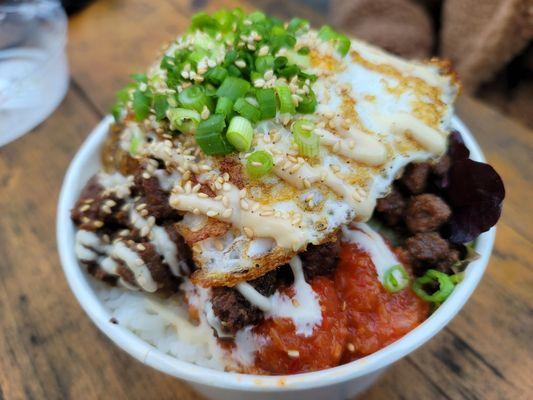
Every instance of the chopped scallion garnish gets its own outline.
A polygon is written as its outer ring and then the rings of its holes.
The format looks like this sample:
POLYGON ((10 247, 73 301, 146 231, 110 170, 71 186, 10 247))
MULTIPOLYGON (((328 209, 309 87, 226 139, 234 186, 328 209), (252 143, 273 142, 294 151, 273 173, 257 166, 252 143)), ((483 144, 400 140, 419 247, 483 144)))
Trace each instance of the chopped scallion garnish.
POLYGON ((215 114, 218 114, 223 115, 226 119, 231 115, 233 108, 233 102, 230 98, 226 97, 219 97, 217 103, 215 111, 215 114))
POLYGON ((295 114, 295 108, 294 104, 292 100, 292 95, 291 91, 287 85, 281 84, 275 87, 279 103, 280 113, 288 113, 295 114))
POLYGON ((249 120, 245 118, 238 116, 234 116, 229 125, 226 135, 229 142, 239 151, 245 151, 249 150, 252 142, 253 136, 253 128, 249 120))
POLYGON ((388 292, 393 293, 400 291, 406 288, 409 284, 409 276, 404 268, 400 263, 386 270, 383 277, 383 286, 388 292))
POLYGON ((222 97, 227 97, 234 101, 242 97, 247 93, 251 86, 249 82, 243 79, 235 77, 227 76, 217 91, 217 96, 222 97))
POLYGON ((319 138, 314 132, 313 134, 314 124, 306 119, 302 119, 295 122, 294 123, 291 130, 292 132, 300 154, 307 157, 314 157, 318 156, 319 150, 319 138))
POLYGON ((266 174, 272 169, 273 165, 273 158, 271 154, 263 150, 259 150, 251 154, 247 159, 247 163, 246 167, 248 174, 255 178, 260 177, 266 174))
POLYGON ((269 88, 267 89, 260 89, 256 91, 256 96, 261 114, 261 119, 267 119, 274 118, 276 114, 276 98, 275 91, 269 88))
POLYGON ((244 98, 238 98, 235 102, 233 109, 243 117, 250 121, 255 123, 261 119, 261 113, 260 109, 253 105, 248 101, 244 98))
POLYGON ((184 133, 193 133, 196 131, 196 127, 201 119, 200 115, 197 111, 181 108, 172 108, 167 110, 166 115, 170 122, 170 129, 180 131, 184 133))
POLYGON ((434 303, 441 303, 448 298, 448 297, 453 291, 455 286, 450 276, 442 272, 431 269, 428 269, 424 275, 416 279, 415 280, 412 286, 413 291, 423 300, 434 303), (430 294, 424 288, 425 285, 438 283, 438 290, 430 294))
POLYGON ((204 106, 208 105, 208 98, 203 87, 198 85, 194 85, 189 87, 188 87, 179 93, 178 98, 181 107, 195 110, 202 113, 204 106))

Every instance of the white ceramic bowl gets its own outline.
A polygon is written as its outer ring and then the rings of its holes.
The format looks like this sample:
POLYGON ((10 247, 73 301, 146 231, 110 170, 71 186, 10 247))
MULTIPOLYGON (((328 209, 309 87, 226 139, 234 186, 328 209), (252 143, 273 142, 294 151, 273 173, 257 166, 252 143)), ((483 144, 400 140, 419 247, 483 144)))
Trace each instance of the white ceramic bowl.
MULTIPOLYGON (((100 167, 100 148, 112 119, 108 116, 93 130, 76 155, 67 172, 60 194, 57 217, 57 237, 59 252, 64 271, 71 289, 84 310, 98 327, 103 332, 121 348, 143 363, 168 374, 187 381, 199 392, 212 399, 226 399, 239 400, 244 399, 263 400, 282 399, 333 400, 348 399, 370 386, 384 369, 422 345, 443 328, 461 309, 476 287, 487 265, 495 237, 495 227, 478 238, 476 248, 481 257, 467 267, 464 280, 440 308, 418 327, 396 342, 373 354, 350 363, 322 371, 288 376, 263 376, 222 372, 181 361, 160 351, 125 328, 110 322, 110 315, 89 284, 89 278, 77 261, 74 250, 74 226, 70 219, 70 211, 85 183, 100 167)), ((460 120, 454 117, 453 126, 461 132, 474 160, 483 161, 484 157, 473 136, 460 120)))

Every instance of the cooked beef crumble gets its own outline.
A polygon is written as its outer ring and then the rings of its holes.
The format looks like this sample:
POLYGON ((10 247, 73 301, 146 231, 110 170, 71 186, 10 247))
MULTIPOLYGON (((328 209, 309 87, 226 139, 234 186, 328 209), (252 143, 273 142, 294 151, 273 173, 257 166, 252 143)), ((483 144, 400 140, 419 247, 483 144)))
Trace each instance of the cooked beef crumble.
POLYGON ((300 254, 300 256, 306 280, 308 281, 317 276, 330 274, 334 271, 339 261, 340 241, 336 240, 322 245, 309 245, 306 251, 300 254))
POLYGON ((419 194, 424 192, 426 188, 429 175, 431 171, 431 165, 428 163, 412 163, 407 166, 400 180, 402 184, 406 187, 409 192, 413 194, 419 194))
MULTIPOLYGON (((225 332, 232 334, 246 326, 258 324, 263 319, 263 312, 248 302, 235 288, 223 287, 213 288, 212 304, 214 313, 220 320, 225 332)), ((299 255, 301 259, 306 280, 309 281, 316 276, 329 274, 333 272, 337 265, 339 257, 340 245, 339 240, 321 245, 310 245, 307 250, 299 255)), ((271 296, 280 287, 291 284, 293 277, 288 265, 284 265, 254 280, 248 282, 260 293, 266 296, 271 296)))
MULTIPOLYGON (((225 287, 213 287, 212 304, 214 314, 218 317, 225 332, 233 334, 244 327, 250 325, 254 325, 260 322, 263 317, 263 312, 259 309, 248 302, 235 288, 225 287)), ((270 296, 275 292, 277 279, 275 270, 247 283, 251 285, 260 293, 265 296, 270 296)))
POLYGON ((107 229, 115 229, 126 226, 127 222, 127 214, 119 208, 123 205, 123 201, 112 194, 106 192, 100 184, 96 176, 90 179, 82 191, 79 198, 71 212, 71 217, 75 224, 81 229, 92 231, 107 229))
POLYGON ((410 199, 405 212, 405 222, 407 226, 412 233, 425 232, 434 231, 438 229, 447 221, 451 214, 451 210, 450 209, 443 199, 433 194, 426 193, 415 196, 410 199))
POLYGON ((392 191, 385 197, 377 200, 376 210, 383 218, 385 223, 390 226, 395 226, 402 220, 404 213, 406 205, 406 201, 400 191, 393 185, 392 191))
POLYGON ((160 222, 166 219, 176 219, 180 216, 175 209, 170 206, 169 201, 169 193, 161 188, 157 177, 146 175, 143 169, 139 168, 134 178, 135 188, 136 192, 140 195, 143 203, 145 203, 148 214, 154 216, 158 222, 160 222))

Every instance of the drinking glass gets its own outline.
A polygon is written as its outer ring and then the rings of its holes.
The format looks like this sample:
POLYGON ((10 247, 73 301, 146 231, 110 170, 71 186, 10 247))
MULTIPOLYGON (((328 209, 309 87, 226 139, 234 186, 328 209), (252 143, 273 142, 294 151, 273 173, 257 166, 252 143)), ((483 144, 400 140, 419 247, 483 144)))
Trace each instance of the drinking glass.
POLYGON ((67 18, 58 0, 9 0, 0 2, 0 147, 31 130, 46 118, 59 104, 65 95, 68 85, 68 65, 65 51, 67 28, 67 18))

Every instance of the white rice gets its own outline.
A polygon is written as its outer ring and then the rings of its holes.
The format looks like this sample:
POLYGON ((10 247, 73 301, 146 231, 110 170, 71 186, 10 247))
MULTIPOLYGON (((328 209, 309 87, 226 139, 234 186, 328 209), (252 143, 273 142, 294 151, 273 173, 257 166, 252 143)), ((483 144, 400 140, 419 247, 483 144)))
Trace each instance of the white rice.
POLYGON ((139 292, 135 292, 117 288, 110 288, 98 282, 94 283, 96 293, 117 323, 130 330, 138 336, 161 351, 184 361, 219 370, 224 370, 227 363, 227 356, 219 346, 211 328, 207 324, 205 318, 201 318, 200 324, 196 326, 190 322, 184 305, 176 298, 170 298, 165 300, 139 292))

